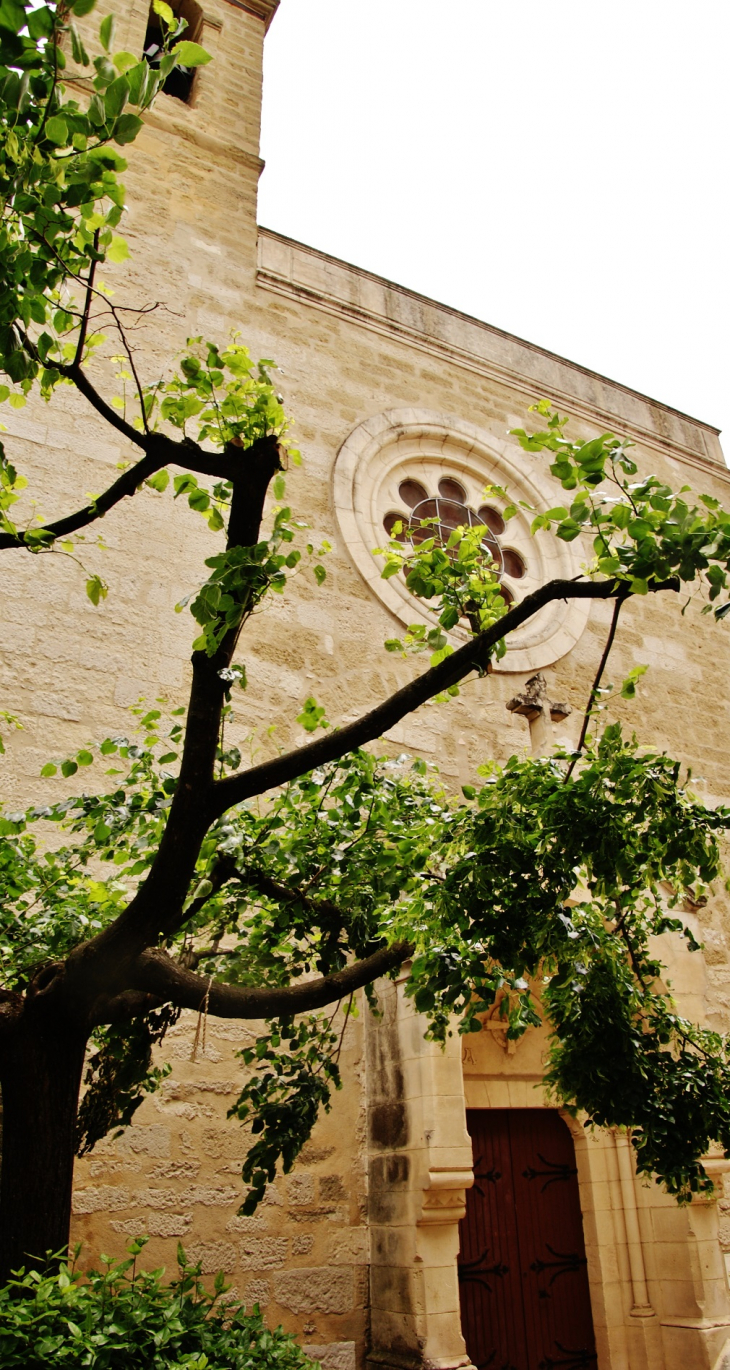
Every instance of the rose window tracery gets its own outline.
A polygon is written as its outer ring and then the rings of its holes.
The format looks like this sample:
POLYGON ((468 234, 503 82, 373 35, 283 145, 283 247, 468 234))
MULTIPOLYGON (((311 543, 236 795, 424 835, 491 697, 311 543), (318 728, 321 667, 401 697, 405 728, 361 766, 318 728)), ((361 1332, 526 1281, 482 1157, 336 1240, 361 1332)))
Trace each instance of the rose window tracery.
POLYGON ((484 530, 482 545, 494 564, 495 572, 502 583, 500 592, 509 605, 515 600, 514 591, 504 583, 504 577, 517 582, 527 574, 525 560, 515 549, 504 545, 500 539, 506 530, 504 518, 497 508, 489 504, 480 504, 476 510, 470 502, 465 486, 454 476, 439 477, 435 493, 431 493, 423 483, 411 477, 400 480, 398 494, 403 507, 389 511, 383 519, 383 526, 388 535, 399 541, 409 541, 415 546, 433 536, 444 546, 455 528, 483 526, 484 530))
MULTIPOLYGON (((431 607, 410 594, 404 575, 382 578, 383 559, 375 553, 398 522, 403 526, 398 538, 413 545, 434 534, 444 544, 456 526, 483 526, 484 549, 492 558, 506 602, 522 601, 552 578, 571 579, 580 573, 585 554, 579 540, 567 545, 541 529, 532 535, 533 515, 556 504, 554 483, 537 462, 525 456, 511 437, 502 438, 459 417, 422 409, 400 408, 369 416, 352 431, 339 450, 333 473, 333 499, 343 544, 371 594, 405 627, 417 620, 437 623, 431 607), (509 502, 515 506, 514 516, 506 522, 503 512, 509 502), (434 520, 422 530, 422 520, 434 520)), ((548 603, 511 634, 499 670, 533 673, 556 661, 573 647, 586 627, 590 602, 571 600, 548 603)), ((458 623, 447 635, 455 648, 467 640, 468 624, 458 623)))

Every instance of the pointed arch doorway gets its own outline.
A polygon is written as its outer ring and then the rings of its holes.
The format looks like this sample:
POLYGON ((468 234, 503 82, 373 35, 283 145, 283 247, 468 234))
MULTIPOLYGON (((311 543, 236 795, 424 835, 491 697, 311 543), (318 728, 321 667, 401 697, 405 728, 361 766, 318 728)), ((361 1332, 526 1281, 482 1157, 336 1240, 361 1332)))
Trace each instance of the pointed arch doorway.
POLYGON ((547 1109, 468 1109, 467 1128, 472 1140, 475 1181, 467 1196, 466 1215, 460 1224, 459 1286, 462 1327, 468 1353, 477 1370, 595 1370, 596 1357, 573 1137, 557 1112, 547 1109))

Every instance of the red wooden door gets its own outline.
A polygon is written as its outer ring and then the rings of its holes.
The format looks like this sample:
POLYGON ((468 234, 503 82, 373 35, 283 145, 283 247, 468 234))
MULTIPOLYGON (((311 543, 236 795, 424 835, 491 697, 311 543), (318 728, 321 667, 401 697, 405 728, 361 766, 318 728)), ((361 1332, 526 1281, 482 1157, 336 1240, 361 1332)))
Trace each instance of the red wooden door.
POLYGON ((574 1147, 568 1128, 556 1112, 543 1109, 467 1110, 467 1128, 472 1139, 475 1185, 467 1194, 467 1211, 460 1225, 459 1279, 462 1328, 469 1356, 478 1370, 594 1370, 596 1360, 574 1147))

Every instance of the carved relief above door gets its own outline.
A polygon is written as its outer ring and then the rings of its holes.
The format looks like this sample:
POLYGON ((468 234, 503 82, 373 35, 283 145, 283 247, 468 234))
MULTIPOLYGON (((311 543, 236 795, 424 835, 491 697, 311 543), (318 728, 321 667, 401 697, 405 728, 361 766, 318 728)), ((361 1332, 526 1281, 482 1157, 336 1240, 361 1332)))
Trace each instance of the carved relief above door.
POLYGON ((462 1326, 468 1352, 477 1370, 594 1370, 596 1359, 574 1146, 568 1128, 556 1112, 545 1109, 468 1109, 467 1125, 472 1141, 474 1160, 474 1187, 467 1195, 467 1213, 460 1225, 459 1277, 462 1326))

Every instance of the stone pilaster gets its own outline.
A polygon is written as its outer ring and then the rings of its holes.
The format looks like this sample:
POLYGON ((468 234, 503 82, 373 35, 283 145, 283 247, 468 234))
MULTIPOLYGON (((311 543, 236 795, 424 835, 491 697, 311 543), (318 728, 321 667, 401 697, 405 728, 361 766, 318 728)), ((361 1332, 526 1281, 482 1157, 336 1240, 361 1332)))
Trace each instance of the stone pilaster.
POLYGON ((424 1041, 425 1021, 404 996, 402 983, 383 982, 379 987, 382 1017, 370 1019, 368 1034, 369 1145, 369 1200, 371 1235, 371 1347, 368 1370, 469 1370, 470 1364, 461 1332, 457 1275, 458 1225, 465 1212, 465 1191, 473 1182, 471 1145, 466 1129, 459 1037, 450 1038, 445 1048, 424 1041))

